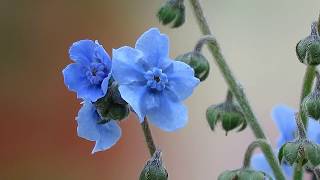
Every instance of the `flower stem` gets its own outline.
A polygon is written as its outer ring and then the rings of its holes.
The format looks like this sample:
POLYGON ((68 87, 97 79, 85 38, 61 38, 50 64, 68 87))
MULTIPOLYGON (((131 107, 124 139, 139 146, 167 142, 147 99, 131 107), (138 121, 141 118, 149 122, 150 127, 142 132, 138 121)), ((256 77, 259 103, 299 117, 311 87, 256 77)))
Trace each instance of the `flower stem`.
POLYGON ((302 121, 305 127, 307 128, 308 120, 307 116, 303 110, 302 104, 303 100, 312 90, 312 88, 315 76, 316 69, 315 66, 307 66, 304 77, 302 89, 300 99, 300 106, 299 113, 302 121))
POLYGON ((296 163, 294 167, 294 169, 293 180, 302 180, 303 174, 302 161, 301 161, 297 163, 296 163))
MULTIPOLYGON (((220 50, 220 48, 216 40, 214 41, 210 41, 210 44, 208 44, 209 49, 214 58, 228 85, 230 90, 233 94, 237 100, 241 107, 244 114, 245 118, 250 126, 256 138, 263 139, 267 139, 251 108, 241 85, 237 81, 234 76, 226 62, 220 50)), ((198 0, 190 0, 193 10, 203 35, 212 35, 206 19, 204 15, 200 4, 198 0)), ((264 151, 265 156, 272 159, 270 166, 272 167, 275 177, 279 180, 285 180, 285 177, 281 169, 280 165, 272 151, 272 147, 266 142, 265 147, 266 151, 264 151)))
POLYGON ((243 162, 243 168, 247 168, 250 167, 250 161, 254 151, 257 147, 261 147, 260 148, 265 155, 266 158, 269 163, 269 164, 273 164, 277 163, 277 160, 274 159, 272 155, 273 154, 272 150, 270 153, 270 148, 268 148, 269 146, 268 142, 264 139, 257 139, 251 143, 248 147, 245 153, 244 159, 243 162))
POLYGON ((145 118, 143 122, 141 124, 143 132, 144 132, 145 140, 147 144, 149 151, 151 158, 156 150, 156 147, 154 141, 152 137, 152 134, 149 126, 147 120, 147 118, 145 118))

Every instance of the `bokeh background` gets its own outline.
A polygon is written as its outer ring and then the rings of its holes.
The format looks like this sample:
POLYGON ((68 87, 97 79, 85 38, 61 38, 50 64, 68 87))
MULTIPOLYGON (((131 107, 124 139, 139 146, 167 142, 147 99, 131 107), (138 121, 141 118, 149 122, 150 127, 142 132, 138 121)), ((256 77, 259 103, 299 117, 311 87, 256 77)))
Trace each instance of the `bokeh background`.
MULTIPOLYGON (((161 26, 154 15, 164 0, 75 0, 0 0, 0 100, 0 180, 36 180, 40 179, 93 180, 107 179, 112 180, 136 180, 148 157, 148 153, 140 126, 134 116, 121 123, 123 137, 111 150, 91 155, 93 143, 77 137, 75 117, 80 106, 80 102, 73 93, 69 92, 64 85, 61 70, 70 62, 67 51, 72 42, 85 38, 98 39, 109 53, 115 48, 126 45, 133 46, 139 35, 151 27, 159 27, 162 32, 169 35, 171 42, 171 58, 191 50, 200 36, 200 32, 190 9, 190 5, 187 1, 187 21, 179 30, 161 26)), ((310 25, 318 17, 320 0, 280 0, 259 1, 245 0, 202 0, 203 7, 214 34, 221 44, 222 50, 234 73, 244 86, 252 106, 272 143, 275 144, 278 135, 276 127, 270 117, 270 111, 275 104, 283 103, 294 107, 298 106, 300 90, 305 66, 299 63, 295 54, 295 43, 309 33, 310 25)), ((152 129, 157 144, 163 150, 165 163, 172 180, 216 179, 217 175, 224 170, 236 168, 241 165, 242 157, 247 146, 254 138, 249 128, 240 133, 230 132, 227 137, 221 129, 211 133, 205 119, 205 111, 208 106, 223 100, 227 89, 222 77, 212 60, 210 78, 199 85, 193 96, 187 100, 190 115, 187 127, 173 133, 165 133, 154 127, 152 129)), ((205 50, 207 57, 211 60, 210 54, 205 50)))

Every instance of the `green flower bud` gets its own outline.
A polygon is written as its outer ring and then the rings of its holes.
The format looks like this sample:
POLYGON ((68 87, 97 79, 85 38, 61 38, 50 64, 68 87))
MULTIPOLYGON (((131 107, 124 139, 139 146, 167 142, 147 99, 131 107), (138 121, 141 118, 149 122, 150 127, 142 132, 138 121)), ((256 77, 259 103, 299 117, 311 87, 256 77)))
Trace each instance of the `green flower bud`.
POLYGON ((140 175, 140 176, 139 180, 167 180, 168 178, 168 174, 164 166, 163 165, 162 156, 162 152, 158 150, 153 154, 152 158, 146 163, 146 164, 140 175))
POLYGON ((228 99, 223 103, 217 105, 213 105, 208 108, 206 112, 206 117, 212 131, 214 131, 216 124, 220 121, 224 130, 225 130, 227 135, 228 131, 232 130, 240 126, 241 126, 238 131, 239 132, 245 129, 247 125, 247 123, 241 110, 238 104, 235 104, 232 100, 232 96, 231 99, 228 99))
POLYGON ((300 139, 295 141, 286 143, 280 148, 278 156, 280 162, 284 161, 283 160, 291 165, 295 163, 302 162, 303 165, 307 163, 308 163, 308 166, 313 167, 317 167, 320 163, 320 146, 317 144, 310 141, 306 139, 300 139))
POLYGON ((319 120, 320 116, 320 77, 319 73, 316 73, 317 80, 316 83, 314 90, 308 95, 304 98, 302 103, 303 109, 306 114, 312 118, 316 120, 319 120))
POLYGON ((172 22, 173 23, 172 28, 176 28, 182 25, 185 21, 185 7, 183 3, 183 0, 167 0, 163 6, 160 9, 157 14, 157 16, 160 22, 164 25, 166 25, 172 22))
POLYGON ((248 168, 244 169, 240 169, 229 171, 225 171, 219 175, 218 180, 246 180, 250 179, 259 180, 265 180, 267 179, 272 180, 272 178, 268 175, 261 171, 256 171, 251 169, 247 169, 248 168))
POLYGON ((316 90, 312 92, 307 96, 305 97, 302 104, 304 109, 308 116, 309 116, 316 120, 319 120, 320 116, 320 92, 317 90, 316 90))
POLYGON ((94 103, 96 107, 99 114, 103 120, 99 123, 104 123, 109 121, 110 119, 115 120, 120 120, 124 119, 128 116, 130 112, 130 108, 128 104, 121 97, 120 93, 118 89, 118 84, 114 81, 111 80, 109 83, 108 92, 106 96, 102 98, 99 99, 94 103))
POLYGON ((108 90, 108 96, 110 96, 111 97, 113 102, 118 104, 125 105, 128 103, 122 98, 118 88, 119 88, 119 87, 118 83, 114 81, 111 85, 108 90))
POLYGON ((184 54, 177 57, 176 60, 181 61, 187 64, 193 68, 195 73, 195 77, 196 77, 202 81, 203 81, 208 77, 210 69, 210 66, 208 61, 201 53, 197 52, 191 52, 184 54))
POLYGON ((317 25, 317 23, 313 23, 311 29, 311 35, 299 41, 296 47, 296 51, 299 61, 307 65, 316 65, 320 64, 320 38, 318 34, 317 25))

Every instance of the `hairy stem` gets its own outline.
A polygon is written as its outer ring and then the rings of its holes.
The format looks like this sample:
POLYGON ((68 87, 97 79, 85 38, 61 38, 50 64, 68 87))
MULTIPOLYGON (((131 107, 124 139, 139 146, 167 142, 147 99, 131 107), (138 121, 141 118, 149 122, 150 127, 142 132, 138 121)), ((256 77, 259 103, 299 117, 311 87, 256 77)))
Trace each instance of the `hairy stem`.
POLYGON ((303 174, 302 162, 299 162, 295 164, 294 169, 293 180, 302 180, 303 174))
POLYGON ((316 69, 315 66, 307 66, 304 77, 303 82, 303 84, 300 99, 300 104, 299 113, 302 121, 305 127, 307 128, 308 120, 307 116, 303 110, 302 104, 303 100, 312 90, 312 88, 315 76, 316 69))
POLYGON ((143 132, 144 132, 145 140, 147 144, 149 151, 151 158, 156 150, 156 147, 152 137, 152 134, 149 126, 147 120, 147 118, 145 118, 143 122, 141 124, 143 132))
MULTIPOLYGON (((251 108, 241 85, 237 81, 234 76, 226 62, 220 50, 220 48, 216 40, 214 41, 210 41, 210 44, 208 44, 209 50, 213 56, 219 68, 223 75, 223 76, 229 87, 229 89, 233 94, 237 100, 241 107, 244 114, 246 120, 250 126, 256 138, 267 139, 251 108)), ((205 17, 202 10, 201 6, 198 0, 190 0, 195 15, 203 35, 211 35, 211 32, 205 17)), ((272 151, 272 147, 266 142, 264 152, 265 156, 271 158, 270 165, 274 173, 275 177, 279 180, 285 180, 285 177, 282 171, 279 163, 276 159, 276 157, 272 151)))
POLYGON ((247 168, 250 167, 250 161, 254 151, 257 147, 261 147, 260 148, 265 155, 266 158, 269 163, 270 164, 274 164, 278 162, 278 161, 274 159, 272 155, 273 154, 272 150, 270 153, 270 150, 268 142, 264 139, 257 139, 251 143, 248 147, 245 153, 244 159, 243 162, 243 168, 247 168))

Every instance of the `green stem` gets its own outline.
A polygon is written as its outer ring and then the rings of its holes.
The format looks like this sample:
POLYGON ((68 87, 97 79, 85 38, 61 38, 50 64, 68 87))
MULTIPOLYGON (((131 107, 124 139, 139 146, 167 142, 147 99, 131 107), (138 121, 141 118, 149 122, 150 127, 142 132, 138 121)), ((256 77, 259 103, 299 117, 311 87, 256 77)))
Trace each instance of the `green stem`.
POLYGON ((293 180, 302 180, 303 174, 302 166, 302 162, 299 162, 295 164, 294 169, 293 180))
POLYGON ((151 157, 152 157, 156 150, 156 148, 155 144, 153 140, 151 131, 147 121, 147 118, 145 118, 143 122, 141 124, 143 132, 144 132, 145 140, 147 144, 149 151, 151 157))
POLYGON ((308 120, 307 116, 303 110, 302 104, 303 100, 312 90, 312 88, 315 76, 316 69, 315 66, 307 66, 304 77, 303 82, 303 84, 300 99, 300 106, 299 113, 303 123, 305 127, 306 128, 307 128, 308 120))
POLYGON ((278 162, 278 161, 274 159, 272 155, 273 154, 272 150, 270 153, 270 150, 268 142, 264 139, 257 139, 251 143, 248 147, 245 153, 244 159, 243 162, 243 168, 247 168, 250 167, 250 161, 254 151, 257 147, 261 147, 260 148, 265 155, 266 158, 269 163, 270 164, 274 164, 278 162))
MULTIPOLYGON (((237 81, 234 76, 226 62, 220 50, 220 48, 216 40, 214 41, 210 41, 210 44, 208 44, 209 49, 215 60, 219 68, 222 73, 224 78, 228 85, 229 89, 235 97, 240 105, 244 114, 245 118, 250 126, 256 138, 263 139, 267 139, 251 108, 241 85, 237 81)), ((205 35, 212 35, 209 27, 205 17, 202 10, 201 6, 198 0, 190 0, 195 15, 199 26, 204 36, 205 35)), ((272 151, 272 147, 266 142, 266 147, 267 151, 264 151, 265 155, 272 159, 270 166, 271 166, 275 176, 279 180, 285 180, 285 177, 281 169, 280 165, 272 151)))

